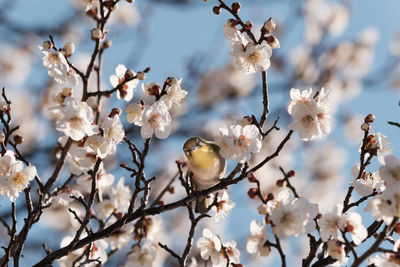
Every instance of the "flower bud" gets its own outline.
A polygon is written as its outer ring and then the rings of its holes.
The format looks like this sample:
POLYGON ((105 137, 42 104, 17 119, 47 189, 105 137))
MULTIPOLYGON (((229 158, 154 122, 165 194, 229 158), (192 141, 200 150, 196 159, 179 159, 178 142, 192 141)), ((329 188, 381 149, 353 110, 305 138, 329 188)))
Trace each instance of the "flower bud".
POLYGON ((3 113, 7 112, 9 110, 9 106, 5 100, 1 99, 0 100, 0 112, 3 113))
POLYGON ((269 19, 265 22, 263 28, 264 26, 265 30, 270 31, 274 30, 276 28, 276 24, 274 20, 273 21, 271 17, 270 19, 269 19))
POLYGON ((19 135, 15 135, 14 137, 13 135, 13 139, 15 143, 16 144, 18 145, 23 143, 23 137, 19 135))
POLYGON ((237 20, 233 19, 228 19, 227 24, 228 26, 233 27, 237 26, 238 24, 237 20))
POLYGON ((64 55, 64 56, 68 57, 72 55, 75 51, 75 47, 74 43, 70 42, 67 42, 64 46, 62 51, 64 55))
POLYGON ((252 199, 255 199, 258 195, 259 191, 258 188, 250 188, 248 192, 248 196, 252 199))
POLYGON ((249 182, 254 183, 256 183, 258 181, 254 172, 251 172, 247 178, 249 182))
POLYGON ((372 114, 369 114, 365 117, 364 122, 369 124, 374 122, 375 118, 376 117, 372 114))
POLYGON ((241 125, 244 126, 250 125, 254 122, 253 121, 252 117, 248 116, 244 116, 246 117, 243 117, 241 121, 241 125))
POLYGON ((370 129, 370 125, 368 123, 364 122, 361 126, 361 129, 364 131, 369 131, 370 129))
POLYGON ((217 15, 221 14, 221 7, 219 6, 214 6, 213 9, 213 13, 217 15))
POLYGON ((274 36, 271 35, 265 38, 265 39, 272 49, 280 48, 280 43, 278 39, 274 36))
POLYGON ((168 86, 172 86, 178 84, 178 80, 174 77, 168 77, 168 80, 167 78, 166 82, 168 86))
POLYGON ((108 39, 109 40, 105 40, 102 46, 104 50, 105 49, 110 48, 112 45, 112 41, 108 39))
POLYGON ((294 170, 290 170, 287 174, 287 177, 292 177, 296 175, 296 172, 294 170))
POLYGON ((125 0, 129 3, 133 3, 135 1, 133 0, 125 0))
POLYGON ((284 180, 282 179, 278 180, 277 179, 276 186, 281 187, 283 186, 284 182, 284 180))
POLYGON ((126 78, 124 79, 131 80, 136 76, 136 74, 133 70, 129 69, 127 69, 124 76, 126 78))
POLYGON ((176 189, 172 186, 168 187, 167 191, 171 194, 174 194, 175 190, 176 189))
POLYGON ((43 49, 49 50, 53 48, 53 45, 51 41, 44 41, 43 44, 43 49))
POLYGON ((274 193, 269 193, 267 196, 266 200, 267 202, 273 200, 275 198, 273 194, 274 193))
POLYGON ((113 108, 108 116, 108 117, 112 118, 116 116, 114 115, 118 115, 119 116, 122 112, 123 111, 119 108, 113 108))
POLYGON ((142 72, 138 72, 137 74, 137 78, 140 80, 145 80, 146 78, 146 73, 142 72))
POLYGON ((97 40, 103 37, 101 36, 103 35, 101 30, 99 28, 95 28, 91 30, 91 37, 93 40, 97 40))
POLYGON ((241 5, 239 2, 233 2, 231 8, 232 6, 232 10, 234 13, 238 13, 240 11, 241 5))
POLYGON ((251 21, 247 21, 245 24, 245 30, 251 30, 253 26, 253 23, 251 21))

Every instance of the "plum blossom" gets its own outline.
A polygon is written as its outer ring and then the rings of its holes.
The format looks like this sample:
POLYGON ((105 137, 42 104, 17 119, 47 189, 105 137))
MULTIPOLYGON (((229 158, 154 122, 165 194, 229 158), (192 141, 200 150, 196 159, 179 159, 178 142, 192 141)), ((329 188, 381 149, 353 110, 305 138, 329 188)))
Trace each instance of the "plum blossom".
POLYGON ((213 264, 213 267, 223 267, 227 266, 227 256, 228 256, 230 264, 230 265, 235 264, 239 264, 240 262, 240 253, 239 249, 236 248, 237 243, 234 241, 231 241, 223 243, 223 248, 224 246, 227 255, 225 255, 225 252, 221 249, 220 253, 220 257, 219 264, 213 264))
POLYGON ((28 166, 25 168, 23 168, 23 163, 20 161, 15 159, 14 153, 8 149, 3 156, 0 156, 0 195, 4 195, 8 197, 13 203, 19 195, 19 193, 23 190, 28 186, 30 181, 37 175, 36 168, 33 166, 28 166))
POLYGON ((385 180, 387 188, 388 187, 394 186, 396 187, 400 186, 400 162, 394 155, 390 155, 385 157, 385 164, 379 168, 379 175, 385 180))
POLYGON ((396 157, 391 155, 385 157, 385 165, 381 166, 379 170, 379 174, 384 181, 386 186, 382 193, 376 196, 368 202, 367 206, 365 207, 365 211, 371 211, 374 218, 379 221, 383 220, 385 223, 390 224, 393 218, 400 216, 400 192, 399 188, 400 180, 400 163, 396 157))
POLYGON ((342 242, 338 240, 332 239, 333 240, 329 240, 327 244, 328 245, 327 254, 338 261, 337 264, 342 265, 346 264, 348 260, 348 257, 346 257, 345 247, 343 243, 342 242))
MULTIPOLYGON (((134 230, 134 227, 132 223, 127 224, 112 233, 106 240, 110 243, 110 247, 112 250, 116 249, 120 249, 128 244, 132 238, 132 234, 134 230)), ((117 220, 113 215, 107 222, 105 226, 105 228, 109 226, 117 221, 117 220)))
MULTIPOLYGON (((366 260, 369 265, 373 265, 377 267, 398 267, 400 264, 400 259, 398 255, 394 253, 387 253, 383 253, 374 257, 370 257, 366 260)), ((399 247, 400 239, 399 239, 394 243, 393 248, 393 252, 398 252, 399 251, 399 247)))
POLYGON ((79 101, 72 97, 68 97, 64 99, 64 104, 58 108, 60 112, 63 116, 57 121, 56 126, 56 130, 63 132, 73 140, 78 141, 82 139, 86 135, 90 136, 94 134, 98 133, 98 125, 92 125, 94 120, 93 109, 85 102, 79 101))
POLYGON ((334 239, 338 239, 340 236, 340 231, 345 231, 346 217, 342 212, 343 207, 341 204, 337 204, 334 209, 333 212, 325 214, 322 217, 319 221, 320 230, 320 234, 322 241, 327 242, 331 237, 334 239))
MULTIPOLYGON (((377 157, 380 164, 384 165, 385 163, 385 157, 391 153, 392 149, 392 148, 389 143, 386 136, 378 132, 379 133, 371 134, 369 137, 368 135, 369 141, 366 146, 367 151, 371 153, 377 157)), ((369 153, 366 153, 365 158, 369 157, 369 153)), ((362 142, 359 147, 359 151, 361 151, 362 142)))
POLYGON ((244 126, 238 125, 232 125, 228 127, 224 127, 219 129, 220 135, 216 137, 215 142, 221 147, 220 153, 222 157, 226 158, 230 158, 239 162, 239 163, 243 163, 249 160, 253 154, 257 153, 261 150, 262 144, 262 139, 258 129, 255 125, 248 125, 244 126))
MULTIPOLYGON (((229 214, 235 205, 235 203, 230 200, 229 197, 228 193, 224 190, 222 194, 222 196, 218 196, 217 199, 217 205, 212 207, 211 210, 215 213, 215 217, 214 218, 216 222, 219 222, 221 218, 228 217, 229 214)), ((214 197, 210 197, 206 200, 212 202, 214 199, 214 197)), ((212 203, 208 203, 206 204, 210 204, 212 203)))
POLYGON ((69 83, 75 86, 78 84, 78 76, 73 69, 69 66, 67 61, 64 55, 59 51, 48 49, 41 47, 39 47, 43 54, 43 59, 42 57, 43 64, 48 70, 48 75, 54 78, 55 81, 59 83, 69 83))
MULTIPOLYGON (((90 263, 84 265, 84 266, 91 267, 97 266, 99 261, 104 264, 108 259, 106 250, 108 246, 107 242, 101 239, 93 242, 90 247, 89 260, 93 260, 97 259, 98 261, 93 261, 90 263)), ((62 267, 73 267, 76 260, 78 264, 84 262, 86 258, 84 257, 79 258, 85 251, 86 247, 72 251, 68 255, 61 258, 56 261, 62 267)), ((70 244, 70 242, 75 238, 72 236, 65 236, 61 242, 60 247, 64 247, 70 244)), ((85 237, 84 235, 81 237, 85 237)))
POLYGON ((184 101, 188 93, 188 92, 182 89, 181 86, 182 78, 179 80, 172 78, 172 85, 167 89, 167 93, 161 97, 161 100, 165 102, 168 107, 169 108, 171 108, 174 104, 174 106, 181 107, 181 105, 184 101))
POLYGON ((267 256, 270 254, 271 250, 270 246, 269 246, 267 241, 268 241, 269 236, 266 232, 265 225, 261 225, 258 221, 254 220, 253 220, 250 225, 250 231, 251 235, 247 238, 246 249, 248 253, 255 255, 267 256))
POLYGON ((103 136, 105 140, 105 144, 103 145, 107 147, 108 154, 115 154, 116 150, 116 145, 120 143, 123 139, 125 135, 125 133, 122 124, 121 124, 119 115, 115 115, 112 117, 107 117, 102 121, 101 126, 102 129, 104 134, 103 136))
POLYGON ((332 109, 329 97, 329 92, 322 88, 319 92, 316 97, 313 97, 313 90, 311 89, 301 91, 293 88, 290 92, 291 101, 288 106, 288 113, 292 116, 293 122, 288 126, 293 130, 298 131, 300 138, 305 141, 309 141, 315 138, 320 138, 330 133, 331 129, 331 115, 332 109))
POLYGON ((140 103, 132 103, 128 105, 125 111, 127 114, 127 121, 128 123, 132 123, 138 126, 141 126, 142 124, 142 117, 144 110, 144 104, 140 103))
POLYGON ((222 246, 221 247, 221 242, 218 236, 214 235, 208 228, 204 228, 202 235, 197 242, 197 246, 200 250, 200 254, 203 259, 206 260, 211 259, 211 261, 213 265, 219 264, 220 260, 220 253, 222 246))
MULTIPOLYGON (((115 87, 116 87, 121 84, 124 83, 122 87, 118 90, 117 95, 118 99, 122 98, 126 101, 130 101, 132 99, 134 92, 134 88, 136 88, 139 82, 139 80, 135 78, 127 82, 125 82, 126 77, 127 69, 124 65, 120 64, 116 67, 115 71, 115 75, 110 76, 110 83, 115 87)), ((131 70, 132 78, 137 74, 132 71, 131 70)))
POLYGON ((233 48, 231 54, 233 61, 234 65, 239 69, 246 74, 250 74, 258 72, 265 71, 269 68, 270 64, 270 58, 272 54, 272 49, 270 45, 264 43, 260 45, 255 45, 251 42, 247 43, 247 45, 243 46, 242 42, 238 41, 233 44, 233 48))
POLYGON ((132 251, 131 252, 128 256, 128 260, 125 265, 125 267, 152 267, 156 257, 156 248, 153 244, 153 243, 147 240, 146 241, 142 246, 138 245, 137 244, 132 247, 132 251))
POLYGON ((276 200, 277 202, 273 208, 269 212, 270 218, 273 223, 272 231, 280 238, 285 238, 289 236, 297 236, 303 233, 309 233, 315 229, 315 224, 314 219, 318 214, 318 205, 309 203, 307 199, 301 198, 295 198, 289 189, 286 189, 280 192, 276 200))
POLYGON ((351 233, 352 238, 353 242, 357 245, 361 243, 365 238, 367 238, 368 233, 366 228, 362 225, 362 221, 361 217, 358 213, 354 212, 350 212, 346 217, 346 225, 345 227, 346 231, 351 233))
POLYGON ((171 131, 171 118, 170 114, 168 110, 168 106, 162 101, 158 101, 150 106, 146 106, 142 118, 142 123, 141 134, 143 138, 150 138, 153 134, 160 139, 164 139, 168 137, 171 131))
POLYGON ((358 176, 360 169, 360 167, 359 162, 352 167, 351 172, 354 179, 350 184, 350 185, 354 187, 357 192, 362 196, 367 196, 371 195, 374 191, 381 192, 385 189, 384 182, 383 180, 378 173, 367 173, 364 171, 361 175, 360 179, 356 179, 358 176))
MULTIPOLYGON (((106 172, 104 168, 102 163, 101 165, 100 163, 99 171, 97 172, 96 179, 96 187, 97 191, 100 201, 102 201, 104 192, 107 192, 111 186, 112 186, 115 179, 113 174, 107 173, 106 172)), ((90 193, 91 189, 92 179, 91 175, 85 174, 80 176, 79 176, 76 181, 77 184, 79 189, 82 193, 90 193)))

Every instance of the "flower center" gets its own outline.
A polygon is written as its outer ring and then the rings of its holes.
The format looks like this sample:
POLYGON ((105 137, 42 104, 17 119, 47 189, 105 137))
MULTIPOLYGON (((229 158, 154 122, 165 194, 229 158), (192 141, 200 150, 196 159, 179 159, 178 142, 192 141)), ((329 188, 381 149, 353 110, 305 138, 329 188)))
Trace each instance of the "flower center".
POLYGON ((245 148, 245 149, 250 145, 250 141, 246 136, 242 135, 240 135, 237 141, 237 145, 241 148, 245 148))
POLYGON ((151 114, 150 119, 149 117, 148 121, 151 126, 151 127, 155 128, 159 128, 161 124, 161 115, 159 114, 151 114))
POLYGON ((259 52, 260 51, 254 51, 253 53, 248 56, 248 61, 254 65, 258 63, 260 60, 261 56, 259 52))
POLYGON ((303 117, 302 122, 303 126, 307 129, 309 129, 313 127, 315 123, 315 122, 314 118, 310 115, 307 115, 303 117))
POLYGON ((82 119, 81 119, 78 117, 73 117, 69 119, 69 122, 71 127, 77 129, 75 128, 79 128, 82 124, 82 119))

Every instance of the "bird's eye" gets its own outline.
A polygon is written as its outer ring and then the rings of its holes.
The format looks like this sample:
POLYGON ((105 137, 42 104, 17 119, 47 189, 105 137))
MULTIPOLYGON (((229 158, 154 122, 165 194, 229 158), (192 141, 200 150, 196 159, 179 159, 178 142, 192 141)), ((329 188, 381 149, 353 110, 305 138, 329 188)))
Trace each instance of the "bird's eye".
POLYGON ((196 141, 196 145, 199 146, 201 146, 201 143, 200 139, 197 139, 196 141))

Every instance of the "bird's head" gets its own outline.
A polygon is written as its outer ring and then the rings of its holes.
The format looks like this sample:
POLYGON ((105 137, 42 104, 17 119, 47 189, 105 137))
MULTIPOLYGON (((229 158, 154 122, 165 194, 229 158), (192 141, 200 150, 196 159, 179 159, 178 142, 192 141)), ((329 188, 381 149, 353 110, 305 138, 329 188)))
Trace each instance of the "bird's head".
POLYGON ((198 137, 194 137, 187 140, 183 146, 183 150, 188 160, 192 166, 202 169, 205 169, 219 165, 219 146, 213 143, 207 142, 202 139, 198 137))

